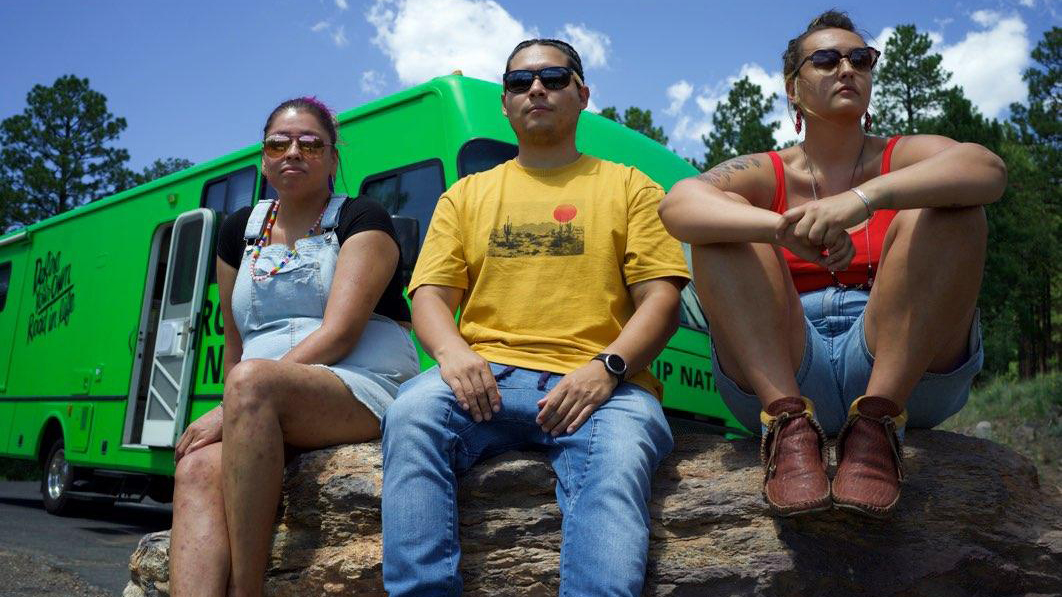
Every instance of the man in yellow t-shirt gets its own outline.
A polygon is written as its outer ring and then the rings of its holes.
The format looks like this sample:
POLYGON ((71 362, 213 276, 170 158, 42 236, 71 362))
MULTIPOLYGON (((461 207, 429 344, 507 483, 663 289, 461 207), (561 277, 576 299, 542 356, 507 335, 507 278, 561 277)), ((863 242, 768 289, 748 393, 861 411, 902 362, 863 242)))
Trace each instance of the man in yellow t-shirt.
POLYGON ((409 287, 413 300, 413 325, 424 347, 440 364, 405 384, 384 418, 383 542, 385 588, 391 596, 461 594, 455 477, 483 459, 514 448, 537 446, 548 451, 557 474, 556 494, 564 516, 560 579, 562 595, 640 595, 643 584, 648 543, 648 502, 653 471, 672 448, 672 437, 658 400, 661 387, 647 369, 676 328, 679 293, 689 278, 680 245, 666 233, 656 213, 663 189, 637 170, 578 153, 575 144, 576 123, 589 98, 577 52, 559 40, 529 40, 518 45, 507 61, 502 106, 519 140, 518 158, 459 181, 440 197, 409 287))

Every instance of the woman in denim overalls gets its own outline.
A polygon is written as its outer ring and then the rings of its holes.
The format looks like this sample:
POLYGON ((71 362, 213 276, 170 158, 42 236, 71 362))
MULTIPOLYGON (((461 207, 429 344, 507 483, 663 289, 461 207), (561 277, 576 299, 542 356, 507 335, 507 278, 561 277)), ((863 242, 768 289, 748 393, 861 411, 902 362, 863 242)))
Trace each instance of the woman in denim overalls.
POLYGON ((394 303, 393 279, 399 259, 399 246, 387 232, 375 228, 354 233, 340 245, 335 230, 346 197, 330 194, 331 181, 338 167, 335 124, 328 109, 314 99, 302 98, 282 103, 267 120, 261 170, 279 194, 276 202, 262 201, 251 212, 244 233, 247 243, 238 269, 218 258, 217 275, 225 326, 225 386, 223 403, 191 424, 176 446, 174 521, 170 553, 172 594, 261 595, 274 520, 280 496, 286 445, 306 450, 379 438, 379 421, 401 383, 418 372, 417 355, 406 328, 375 312, 386 290, 394 303))

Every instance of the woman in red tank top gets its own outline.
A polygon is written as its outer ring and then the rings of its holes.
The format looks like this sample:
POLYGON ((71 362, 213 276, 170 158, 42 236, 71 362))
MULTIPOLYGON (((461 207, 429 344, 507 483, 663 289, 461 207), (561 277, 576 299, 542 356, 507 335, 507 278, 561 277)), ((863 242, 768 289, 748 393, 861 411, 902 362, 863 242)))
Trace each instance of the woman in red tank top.
POLYGON ((898 503, 904 427, 931 427, 961 408, 983 359, 975 306, 985 260, 987 229, 983 206, 1000 198, 1007 173, 1001 160, 983 147, 928 134, 886 138, 871 136, 870 95, 878 51, 866 45, 846 14, 830 10, 813 20, 802 34, 790 41, 783 56, 786 90, 803 143, 777 151, 736 157, 673 187, 660 207, 661 218, 673 236, 692 245, 694 281, 711 327, 714 380, 728 406, 749 429, 761 428, 765 499, 775 513, 786 516, 839 506, 874 516, 886 516, 898 503), (837 434, 838 470, 831 484, 821 453, 827 434, 837 434))

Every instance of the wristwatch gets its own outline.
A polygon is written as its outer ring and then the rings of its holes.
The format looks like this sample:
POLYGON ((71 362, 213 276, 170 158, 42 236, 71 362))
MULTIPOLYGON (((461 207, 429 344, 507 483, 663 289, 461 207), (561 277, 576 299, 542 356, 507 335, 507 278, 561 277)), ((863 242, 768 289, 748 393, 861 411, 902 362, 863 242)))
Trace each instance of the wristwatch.
POLYGON ((602 353, 595 356, 592 360, 597 360, 602 362, 609 373, 616 377, 618 383, 622 383, 628 370, 627 364, 621 356, 617 354, 606 353, 602 353))

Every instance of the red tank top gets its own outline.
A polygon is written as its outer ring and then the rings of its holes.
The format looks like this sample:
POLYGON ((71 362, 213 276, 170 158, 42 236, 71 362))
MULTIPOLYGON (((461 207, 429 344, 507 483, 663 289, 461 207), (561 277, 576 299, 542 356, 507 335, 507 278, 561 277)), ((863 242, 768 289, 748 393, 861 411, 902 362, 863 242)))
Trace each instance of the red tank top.
MULTIPOLYGON (((892 220, 896 214, 896 210, 882 209, 876 211, 864 226, 851 233, 855 254, 849 267, 846 271, 836 273, 836 277, 839 282, 846 285, 859 285, 868 283, 868 262, 873 272, 877 270, 886 233, 892 220), (869 228, 869 248, 865 229, 869 228)), ((824 288, 835 284, 834 278, 827 269, 803 259, 783 248, 783 254, 798 292, 802 293, 824 288)), ((771 210, 782 214, 788 209, 783 162, 777 152, 771 151, 769 155, 773 165, 776 181, 776 190, 771 210)), ((880 175, 888 174, 891 167, 891 155, 896 143, 901 137, 897 136, 889 139, 883 154, 880 175)))

